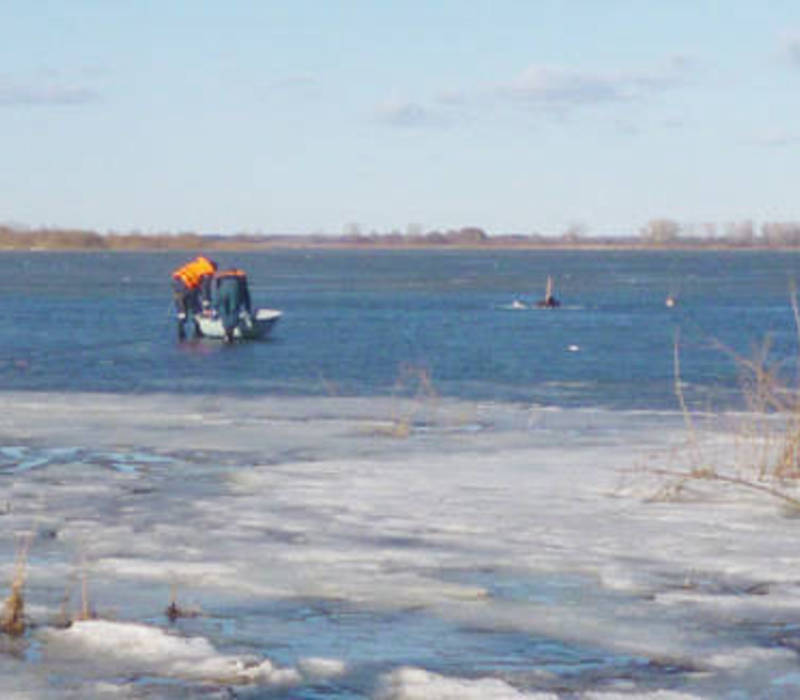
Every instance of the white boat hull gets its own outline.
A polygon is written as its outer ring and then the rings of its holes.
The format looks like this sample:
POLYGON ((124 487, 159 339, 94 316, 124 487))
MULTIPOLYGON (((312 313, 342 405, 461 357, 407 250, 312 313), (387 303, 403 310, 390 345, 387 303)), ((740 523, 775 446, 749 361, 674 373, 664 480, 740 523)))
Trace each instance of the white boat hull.
MULTIPOLYGON (((233 334, 234 339, 255 340, 265 338, 283 313, 275 309, 259 308, 254 311, 252 320, 243 315, 234 329, 233 334)), ((222 339, 226 336, 221 319, 217 316, 207 316, 197 313, 195 319, 203 337, 222 339)))

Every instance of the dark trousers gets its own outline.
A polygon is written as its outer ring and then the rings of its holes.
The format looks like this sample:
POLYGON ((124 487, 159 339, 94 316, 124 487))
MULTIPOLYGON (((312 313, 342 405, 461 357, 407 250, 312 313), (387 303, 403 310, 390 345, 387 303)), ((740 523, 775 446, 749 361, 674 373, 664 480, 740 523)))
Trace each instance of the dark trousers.
POLYGON ((234 277, 224 277, 218 280, 216 303, 216 308, 221 320, 226 333, 232 332, 239 322, 239 315, 242 308, 246 306, 244 297, 242 293, 242 286, 238 278, 234 277))
POLYGON ((185 337, 185 322, 191 319, 194 323, 193 314, 199 311, 200 307, 198 289, 190 289, 181 279, 173 278, 173 296, 176 312, 178 319, 178 335, 181 340, 185 337))
POLYGON ((188 316, 200 310, 198 294, 198 289, 190 289, 181 279, 173 279, 173 297, 177 313, 188 316))

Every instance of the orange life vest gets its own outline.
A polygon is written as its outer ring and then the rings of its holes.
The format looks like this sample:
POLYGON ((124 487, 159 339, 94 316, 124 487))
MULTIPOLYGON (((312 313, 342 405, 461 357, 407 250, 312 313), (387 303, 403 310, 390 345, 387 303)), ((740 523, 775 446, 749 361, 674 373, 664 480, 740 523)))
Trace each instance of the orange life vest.
POLYGON ((199 256, 194 260, 177 269, 172 273, 172 277, 181 280, 187 288, 194 289, 199 286, 204 276, 213 274, 216 268, 209 259, 203 256, 199 256))

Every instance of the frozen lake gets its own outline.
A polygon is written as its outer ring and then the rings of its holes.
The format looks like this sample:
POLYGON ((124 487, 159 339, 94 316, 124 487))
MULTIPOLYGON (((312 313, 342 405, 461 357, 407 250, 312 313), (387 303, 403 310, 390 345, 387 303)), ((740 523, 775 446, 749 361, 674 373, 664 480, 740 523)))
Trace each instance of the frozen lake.
POLYGON ((794 697, 800 692, 797 653, 800 643, 798 520, 771 497, 698 481, 676 498, 655 499, 664 481, 644 472, 651 467, 685 468, 699 449, 708 460, 746 461, 736 416, 705 418, 698 443, 690 446, 680 413, 564 410, 428 398, 275 398, 143 396, 6 392, 0 427, 0 553, 0 580, 11 582, 20 546, 27 546, 25 601, 30 627, 21 638, 0 637, 0 695, 6 697, 289 697, 295 698, 794 697), (96 618, 63 626, 86 607, 96 618), (171 621, 165 611, 172 601, 181 615, 171 621))

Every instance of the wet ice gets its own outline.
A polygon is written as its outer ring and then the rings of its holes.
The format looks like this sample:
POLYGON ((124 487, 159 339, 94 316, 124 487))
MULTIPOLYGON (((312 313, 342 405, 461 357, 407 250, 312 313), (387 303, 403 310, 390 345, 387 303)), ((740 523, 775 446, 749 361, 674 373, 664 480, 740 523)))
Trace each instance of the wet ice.
MULTIPOLYGON (((31 535, 26 590, 30 631, 0 653, 0 689, 8 692, 29 682, 42 692, 92 695, 107 687, 174 688, 176 695, 206 687, 291 688, 292 698, 324 693, 357 697, 523 697, 564 691, 593 698, 606 693, 700 696, 797 690, 796 664, 800 624, 796 544, 800 520, 787 518, 775 502, 759 495, 699 488, 690 498, 652 503, 653 484, 632 477, 655 456, 679 463, 685 453, 685 431, 680 414, 545 410, 525 405, 383 399, 251 399, 186 397, 32 394, 9 396, 17 408, 1 418, 0 482, 3 492, 0 581, 10 581, 20 540, 31 535), (62 608, 77 611, 84 579, 95 620, 59 625, 62 608), (164 612, 171 600, 191 614, 171 622, 164 612)), ((737 438, 717 423, 708 426, 708 449, 717 455, 735 454, 737 438)))

